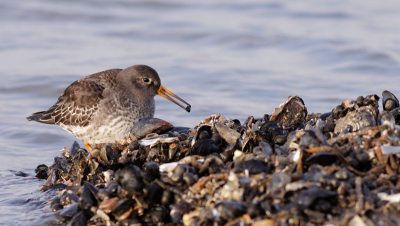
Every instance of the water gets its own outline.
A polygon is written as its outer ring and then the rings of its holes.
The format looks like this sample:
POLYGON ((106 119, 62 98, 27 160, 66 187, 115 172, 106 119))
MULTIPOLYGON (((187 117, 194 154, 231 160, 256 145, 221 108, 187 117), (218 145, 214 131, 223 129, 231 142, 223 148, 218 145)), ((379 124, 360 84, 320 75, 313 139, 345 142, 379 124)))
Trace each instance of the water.
POLYGON ((34 112, 48 109, 70 83, 86 75, 111 68, 123 68, 136 64, 146 64, 155 68, 160 75, 164 86, 181 97, 193 106, 190 114, 163 98, 156 96, 156 117, 162 118, 176 125, 193 127, 210 114, 218 113, 243 121, 249 115, 260 117, 270 113, 291 95, 299 95, 304 100, 309 112, 326 112, 347 99, 356 99, 358 95, 379 94, 386 89, 400 96, 399 77, 400 47, 400 18, 398 1, 312 1, 259 1, 255 0, 227 1, 102 1, 2 0, 0 4, 0 117, 0 225, 34 225, 47 224, 52 221, 51 213, 42 210, 43 205, 55 195, 51 193, 43 193, 39 191, 44 182, 34 178, 34 170, 38 164, 50 164, 63 146, 70 146, 74 137, 57 127, 26 121, 25 117, 34 112))

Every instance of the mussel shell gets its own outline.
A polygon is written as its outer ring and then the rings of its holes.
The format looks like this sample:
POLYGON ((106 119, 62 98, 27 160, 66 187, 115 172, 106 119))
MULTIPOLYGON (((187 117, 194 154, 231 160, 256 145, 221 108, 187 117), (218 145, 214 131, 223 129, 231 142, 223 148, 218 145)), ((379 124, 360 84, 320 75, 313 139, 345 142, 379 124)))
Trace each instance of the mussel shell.
POLYGON ((317 118, 323 120, 324 121, 333 114, 331 113, 333 112, 327 112, 322 114, 317 118))
POLYGON ((339 105, 335 107, 332 111, 332 117, 333 119, 337 119, 343 117, 347 114, 348 110, 348 108, 346 108, 342 105, 339 105))
POLYGON ((214 140, 215 143, 219 148, 221 144, 222 145, 223 142, 221 141, 223 141, 222 138, 215 127, 213 129, 213 133, 211 139, 214 140))
POLYGON ((176 224, 182 224, 182 220, 183 214, 184 214, 190 211, 192 208, 190 204, 187 202, 185 201, 173 206, 170 212, 170 216, 173 223, 176 224))
POLYGON ((161 119, 155 118, 145 118, 134 124, 136 125, 134 125, 131 129, 131 133, 139 139, 143 138, 147 135, 151 133, 163 134, 173 129, 173 125, 161 119))
POLYGON ((189 172, 185 172, 183 176, 183 180, 184 180, 187 186, 190 186, 197 182, 198 179, 197 179, 195 175, 189 172))
POLYGON ((219 221, 221 221, 218 219, 222 219, 226 221, 237 218, 238 217, 243 215, 246 211, 242 204, 236 201, 223 201, 225 202, 218 203, 214 208, 212 212, 213 217, 219 221))
POLYGON ((70 175, 76 175, 78 180, 74 181, 75 184, 80 184, 83 177, 84 172, 88 164, 87 158, 88 152, 84 149, 79 149, 75 155, 72 161, 72 164, 69 164, 70 169, 69 172, 70 175))
POLYGON ((91 183, 87 181, 83 182, 86 184, 84 185, 88 187, 90 191, 97 200, 97 194, 98 196, 99 189, 97 188, 91 183))
POLYGON ((318 165, 317 164, 318 167, 313 167, 313 166, 317 166, 316 165, 310 166, 311 170, 309 168, 309 172, 303 174, 305 175, 302 176, 302 180, 307 181, 311 181, 318 182, 323 178, 331 179, 332 177, 332 176, 322 169, 322 167, 318 165))
POLYGON ((314 188, 310 188, 300 193, 296 199, 295 202, 304 208, 308 208, 318 199, 323 199, 333 197, 337 195, 337 192, 328 190, 320 189, 317 187, 312 187, 314 188))
POLYGON ((120 186, 119 183, 113 180, 111 180, 111 181, 107 183, 106 190, 110 192, 112 193, 110 194, 116 194, 119 187, 120 186))
POLYGON ((188 134, 190 132, 191 128, 187 127, 181 127, 177 126, 179 127, 175 127, 169 131, 168 130, 168 134, 174 135, 179 134, 188 134))
POLYGON ((284 191, 285 185, 291 182, 291 176, 287 173, 282 172, 280 173, 274 173, 272 176, 269 187, 271 195, 274 196, 278 195, 279 193, 284 194, 284 191))
POLYGON ((167 190, 164 190, 161 197, 161 203, 162 205, 167 206, 173 202, 173 197, 174 199, 173 193, 167 190))
POLYGON ((232 145, 236 145, 237 141, 240 137, 240 132, 239 134, 236 130, 232 129, 225 125, 219 122, 218 121, 215 125, 216 128, 220 136, 228 143, 232 145))
POLYGON ((334 175, 335 178, 339 180, 349 180, 347 179, 352 178, 352 176, 351 172, 346 169, 341 169, 337 171, 334 175))
POLYGON ((61 210, 60 212, 60 216, 64 217, 65 218, 71 218, 78 213, 79 209, 79 205, 78 203, 74 203, 72 204, 66 208, 61 210))
POLYGON ((129 145, 129 150, 132 151, 137 150, 138 149, 140 145, 139 146, 139 141, 137 140, 132 141, 129 145))
POLYGON ((112 165, 118 162, 118 155, 112 147, 108 144, 107 144, 101 148, 100 151, 100 158, 107 164, 112 165))
POLYGON ((158 179, 160 178, 159 165, 159 164, 153 161, 146 163, 145 166, 146 166, 145 173, 146 173, 144 179, 149 182, 154 181, 152 180, 158 179))
POLYGON ((74 157, 79 149, 80 149, 80 147, 78 143, 79 142, 74 141, 70 149, 70 154, 71 158, 75 158, 74 157))
POLYGON ((241 124, 239 120, 237 119, 232 119, 234 120, 230 120, 229 123, 229 127, 236 130, 237 128, 241 126, 241 124))
POLYGON ((272 121, 277 121, 282 125, 283 129, 290 131, 295 130, 298 126, 306 121, 307 113, 307 107, 306 109, 303 99, 298 96, 291 96, 282 104, 281 104, 279 108, 274 109, 270 119, 272 121))
POLYGON ((59 197, 57 197, 53 199, 50 205, 52 210, 53 211, 55 212, 56 211, 63 208, 62 204, 60 202, 61 198, 59 197))
POLYGON ((367 105, 359 108, 357 110, 349 112, 345 117, 340 118, 336 120, 336 125, 334 131, 335 133, 339 133, 345 130, 351 126, 351 131, 354 132, 359 130, 364 127, 375 126, 376 126, 377 122, 376 123, 377 112, 375 107, 371 105, 367 105))
POLYGON ((191 146, 193 146, 199 139, 210 138, 211 138, 212 134, 211 126, 207 125, 202 125, 204 126, 199 127, 192 140, 191 146))
POLYGON ((333 132, 336 125, 337 124, 331 123, 333 122, 329 122, 325 124, 322 130, 323 133, 326 133, 333 132))
POLYGON ((214 152, 219 153, 220 151, 216 145, 215 144, 214 140, 207 138, 208 139, 203 139, 199 140, 195 143, 191 149, 191 155, 197 155, 206 156, 214 152))
POLYGON ((69 223, 68 226, 86 226, 87 224, 87 222, 89 218, 85 212, 83 211, 81 211, 74 215, 74 216, 69 223))
POLYGON ((118 221, 119 224, 117 225, 122 226, 137 226, 142 225, 141 221, 139 219, 135 218, 130 218, 126 219, 122 221, 118 221))
POLYGON ((168 155, 168 159, 171 160, 174 158, 178 150, 178 145, 175 143, 173 143, 169 145, 168 155))
POLYGON ((358 98, 357 96, 356 103, 359 107, 363 106, 364 98, 363 96, 359 96, 358 98))
POLYGON ((138 141, 140 145, 145 146, 149 146, 154 144, 163 139, 168 137, 168 134, 163 134, 158 136, 157 136, 144 139, 138 141))
POLYGON ((363 106, 367 106, 368 105, 373 104, 373 100, 369 99, 370 98, 365 98, 363 101, 363 106))
POLYGON ((54 160, 54 162, 59 169, 65 174, 67 174, 71 168, 71 164, 68 161, 68 160, 63 157, 55 157, 54 160))
POLYGON ((394 95, 390 92, 386 90, 382 92, 382 102, 383 110, 386 111, 390 111, 398 107, 399 107, 399 101, 396 97, 395 95, 394 95))
POLYGON ((285 144, 285 143, 287 140, 288 135, 284 134, 280 135, 275 136, 274 141, 276 144, 281 145, 285 144))
POLYGON ((235 163, 234 172, 236 173, 245 172, 243 171, 248 170, 249 172, 249 174, 258 174, 263 172, 266 173, 270 173, 270 170, 265 163, 258 160, 253 159, 251 160, 243 161, 236 164, 235 163))
POLYGON ((34 176, 37 177, 39 179, 47 179, 48 177, 48 173, 47 175, 48 169, 48 167, 44 164, 42 164, 38 166, 35 170, 36 175, 34 176))
POLYGON ((100 201, 102 201, 110 199, 112 196, 113 198, 113 194, 109 191, 105 189, 100 189, 97 194, 97 199, 100 201))
POLYGON ((112 214, 117 217, 118 217, 127 212, 130 208, 134 207, 134 200, 130 199, 120 199, 115 205, 112 211, 112 214))
POLYGON ((251 124, 252 125, 254 121, 254 117, 252 116, 248 116, 250 117, 246 118, 245 122, 243 124, 244 128, 245 127, 251 128, 251 124))
POLYGON ((71 205, 69 204, 77 203, 79 199, 79 196, 69 192, 64 192, 60 199, 60 203, 64 206, 71 205))
MULTIPOLYGON (((261 153, 257 153, 260 154, 262 154, 267 156, 271 156, 273 153, 273 149, 269 143, 268 142, 260 141, 258 146, 260 149, 261 153)), ((254 154, 254 149, 257 149, 255 148, 257 147, 253 148, 253 152, 254 154)))
POLYGON ((163 189, 158 183, 154 182, 153 181, 150 185, 148 193, 149 199, 150 202, 154 204, 159 204, 161 201, 163 190, 163 189))
POLYGON ((121 187, 129 192, 140 192, 143 186, 143 183, 140 169, 138 166, 134 165, 129 165, 118 171, 117 172, 115 176, 116 181, 121 185, 121 187))
POLYGON ((395 120, 395 122, 398 126, 400 123, 400 107, 396 108, 390 111, 389 114, 390 112, 391 116, 392 114, 395 120))
POLYGON ((378 125, 388 125, 393 129, 396 122, 394 116, 387 111, 383 111, 379 113, 377 120, 378 125))
POLYGON ((143 220, 146 225, 157 225, 160 223, 164 222, 166 218, 168 215, 168 211, 162 206, 156 206, 158 207, 154 207, 148 210, 143 217, 143 220))
POLYGON ((270 121, 260 124, 259 130, 265 132, 268 140, 270 141, 274 141, 275 137, 281 135, 283 135, 283 129, 281 124, 277 121, 270 121))
POLYGON ((115 206, 118 202, 120 199, 118 197, 115 197, 105 200, 104 201, 100 203, 99 208, 100 209, 104 211, 105 213, 109 213, 113 210, 115 206))
POLYGON ((329 152, 319 152, 317 153, 316 153, 307 158, 304 162, 305 165, 309 166, 313 164, 318 164, 324 166, 330 165, 335 163, 339 160, 338 159, 336 155, 329 152))
POLYGON ((263 209, 260 206, 260 205, 252 203, 253 204, 250 204, 247 208, 247 214, 252 218, 254 218, 258 216, 262 216, 264 213, 263 209))
POLYGON ((301 137, 299 144, 300 148, 312 148, 320 145, 320 142, 316 139, 315 135, 313 134, 311 135, 309 133, 301 137))
POLYGON ((225 151, 219 154, 224 163, 227 163, 228 161, 232 161, 233 157, 233 153, 230 151, 225 151))
POLYGON ((97 194, 96 192, 97 188, 94 187, 91 183, 86 181, 83 187, 83 191, 79 198, 78 202, 79 204, 80 209, 86 210, 88 211, 90 210, 92 206, 97 206, 97 200, 94 194, 94 193, 97 194))

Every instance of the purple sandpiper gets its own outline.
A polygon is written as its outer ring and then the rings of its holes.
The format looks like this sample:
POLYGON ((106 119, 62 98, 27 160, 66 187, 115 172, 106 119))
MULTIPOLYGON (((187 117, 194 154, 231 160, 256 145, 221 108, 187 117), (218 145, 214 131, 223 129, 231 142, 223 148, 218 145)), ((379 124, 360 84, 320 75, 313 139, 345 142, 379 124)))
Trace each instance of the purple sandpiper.
POLYGON ((158 94, 177 104, 188 112, 190 112, 191 106, 179 97, 162 86, 157 72, 151 67, 144 65, 137 65, 122 69, 112 69, 96 73, 82 78, 68 86, 55 104, 47 110, 35 113, 27 118, 30 121, 35 121, 47 124, 54 124, 58 125, 72 134, 79 139, 83 141, 86 147, 91 150, 90 144, 113 143, 123 139, 135 123, 144 118, 153 117, 155 110, 155 105, 154 96, 158 94), (170 97, 173 97, 179 101, 185 103, 185 107, 170 97))

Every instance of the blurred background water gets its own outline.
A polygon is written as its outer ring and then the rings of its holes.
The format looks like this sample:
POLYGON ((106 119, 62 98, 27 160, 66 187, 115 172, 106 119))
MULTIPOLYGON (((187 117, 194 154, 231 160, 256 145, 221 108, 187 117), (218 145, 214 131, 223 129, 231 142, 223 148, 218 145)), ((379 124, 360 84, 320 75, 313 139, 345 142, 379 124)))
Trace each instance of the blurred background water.
POLYGON ((34 170, 39 163, 50 165, 63 146, 70 146, 74 138, 60 128, 26 121, 25 117, 34 112, 48 109, 69 84, 86 75, 112 68, 124 68, 137 64, 147 64, 156 69, 160 75, 163 85, 192 105, 192 110, 189 114, 164 98, 156 97, 156 116, 177 125, 193 127, 210 114, 220 113, 229 118, 237 118, 242 122, 249 116, 261 117, 270 113, 291 95, 299 95, 304 101, 310 113, 327 112, 346 99, 356 99, 358 95, 380 94, 386 89, 400 96, 399 76, 400 48, 400 6, 397 1, 320 1, 316 0, 296 1, 263 1, 251 0, 229 1, 185 1, 181 0, 159 1, 104 1, 2 0, 0 4, 0 122, 0 225, 39 225, 52 223, 52 214, 43 210, 43 205, 55 195, 50 192, 43 193, 38 191, 45 181, 36 180, 34 170))

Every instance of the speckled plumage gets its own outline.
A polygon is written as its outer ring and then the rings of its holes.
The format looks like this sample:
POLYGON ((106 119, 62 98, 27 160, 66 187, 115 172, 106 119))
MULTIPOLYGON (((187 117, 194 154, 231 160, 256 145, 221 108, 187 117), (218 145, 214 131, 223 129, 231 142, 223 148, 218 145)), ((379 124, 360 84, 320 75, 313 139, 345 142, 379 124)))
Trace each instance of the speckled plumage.
POLYGON ((49 124, 56 124, 68 131, 79 139, 88 144, 107 143, 113 143, 122 139, 136 122, 143 118, 149 117, 153 117, 155 108, 154 96, 158 94, 158 91, 161 85, 160 79, 156 71, 149 66, 141 65, 137 65, 124 69, 114 69, 108 70, 87 76, 71 84, 58 99, 57 103, 46 111, 38 112, 26 119, 49 124))

